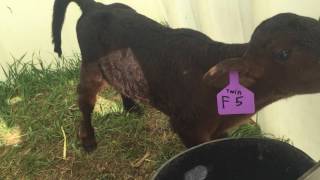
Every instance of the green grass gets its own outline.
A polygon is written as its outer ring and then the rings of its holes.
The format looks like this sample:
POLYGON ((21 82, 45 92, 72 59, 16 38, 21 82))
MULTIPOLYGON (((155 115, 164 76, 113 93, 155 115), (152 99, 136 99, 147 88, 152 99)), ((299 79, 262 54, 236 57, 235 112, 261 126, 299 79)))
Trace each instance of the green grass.
MULTIPOLYGON (((96 129, 96 134, 99 148, 91 154, 84 153, 80 147, 76 135, 78 123, 80 119, 80 113, 76 103, 76 87, 78 82, 79 66, 80 59, 76 56, 72 58, 56 60, 52 65, 44 66, 41 60, 31 60, 26 62, 23 57, 14 59, 14 64, 9 65, 5 73, 7 80, 0 82, 0 179, 149 179, 157 168, 167 160, 184 149, 177 137, 172 132, 168 126, 166 116, 149 107, 144 107, 145 114, 140 117, 134 115, 123 113, 119 95, 110 89, 101 94, 95 109, 93 124, 96 129), (63 157, 64 147, 64 138, 62 128, 66 133, 66 158, 63 157)), ((233 133, 235 137, 245 136, 247 129, 241 133, 233 133)))
POLYGON ((265 136, 260 127, 256 124, 244 124, 246 125, 242 125, 238 128, 231 132, 230 136, 234 137, 235 138, 252 137, 261 138, 265 136))

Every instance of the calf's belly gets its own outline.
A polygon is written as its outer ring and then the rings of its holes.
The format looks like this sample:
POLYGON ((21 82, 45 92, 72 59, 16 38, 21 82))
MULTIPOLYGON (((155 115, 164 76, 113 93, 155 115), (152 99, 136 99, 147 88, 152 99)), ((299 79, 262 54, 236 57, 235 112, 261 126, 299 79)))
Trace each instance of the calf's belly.
POLYGON ((139 100, 145 103, 149 103, 149 88, 148 83, 144 75, 143 70, 140 65, 137 59, 130 48, 124 49, 113 51, 109 53, 105 56, 99 59, 99 65, 104 77, 110 85, 114 87, 117 91, 129 97, 134 99, 139 100))

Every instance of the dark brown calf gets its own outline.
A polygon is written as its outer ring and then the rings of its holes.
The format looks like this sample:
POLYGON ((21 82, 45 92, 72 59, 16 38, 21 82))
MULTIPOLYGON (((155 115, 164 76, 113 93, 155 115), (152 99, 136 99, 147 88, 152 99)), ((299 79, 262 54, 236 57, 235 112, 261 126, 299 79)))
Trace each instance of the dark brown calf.
MULTIPOLYGON (((291 14, 281 14, 263 22, 256 30, 249 44, 226 44, 213 41, 202 33, 187 29, 173 29, 165 27, 150 19, 137 13, 128 6, 120 4, 105 5, 89 0, 76 0, 83 13, 77 25, 77 34, 82 56, 81 75, 79 87, 79 104, 83 117, 80 126, 79 136, 86 151, 94 150, 96 146, 94 130, 91 124, 91 115, 96 99, 96 94, 108 83, 121 93, 125 109, 129 110, 136 106, 133 99, 150 104, 170 117, 171 125, 186 146, 190 147, 218 137, 231 127, 243 123, 247 120, 247 116, 218 116, 216 108, 216 95, 227 82, 227 75, 230 70, 239 70, 241 82, 255 92, 257 110, 281 98, 285 98, 296 94, 313 93, 320 91, 319 41, 320 33, 318 22, 312 19, 291 14)), ((57 53, 61 56, 61 30, 65 13, 69 0, 56 0, 54 5, 53 24, 53 42, 57 53)))

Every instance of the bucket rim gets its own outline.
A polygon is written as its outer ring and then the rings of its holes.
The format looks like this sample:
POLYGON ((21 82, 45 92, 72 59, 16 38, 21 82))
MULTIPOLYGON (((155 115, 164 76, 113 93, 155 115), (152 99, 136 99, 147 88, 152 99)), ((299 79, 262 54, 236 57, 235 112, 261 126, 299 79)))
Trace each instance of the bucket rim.
POLYGON ((253 141, 257 140, 262 141, 271 141, 276 142, 287 145, 300 152, 304 155, 309 158, 316 163, 316 161, 303 151, 300 149, 286 142, 276 139, 269 138, 265 137, 242 137, 240 138, 230 137, 228 138, 224 138, 210 141, 194 146, 179 153, 172 157, 160 166, 156 171, 152 177, 151 180, 156 180, 156 178, 162 170, 163 169, 175 159, 176 159, 181 156, 184 155, 189 152, 204 146, 215 144, 222 142, 240 140, 249 141, 253 141))

